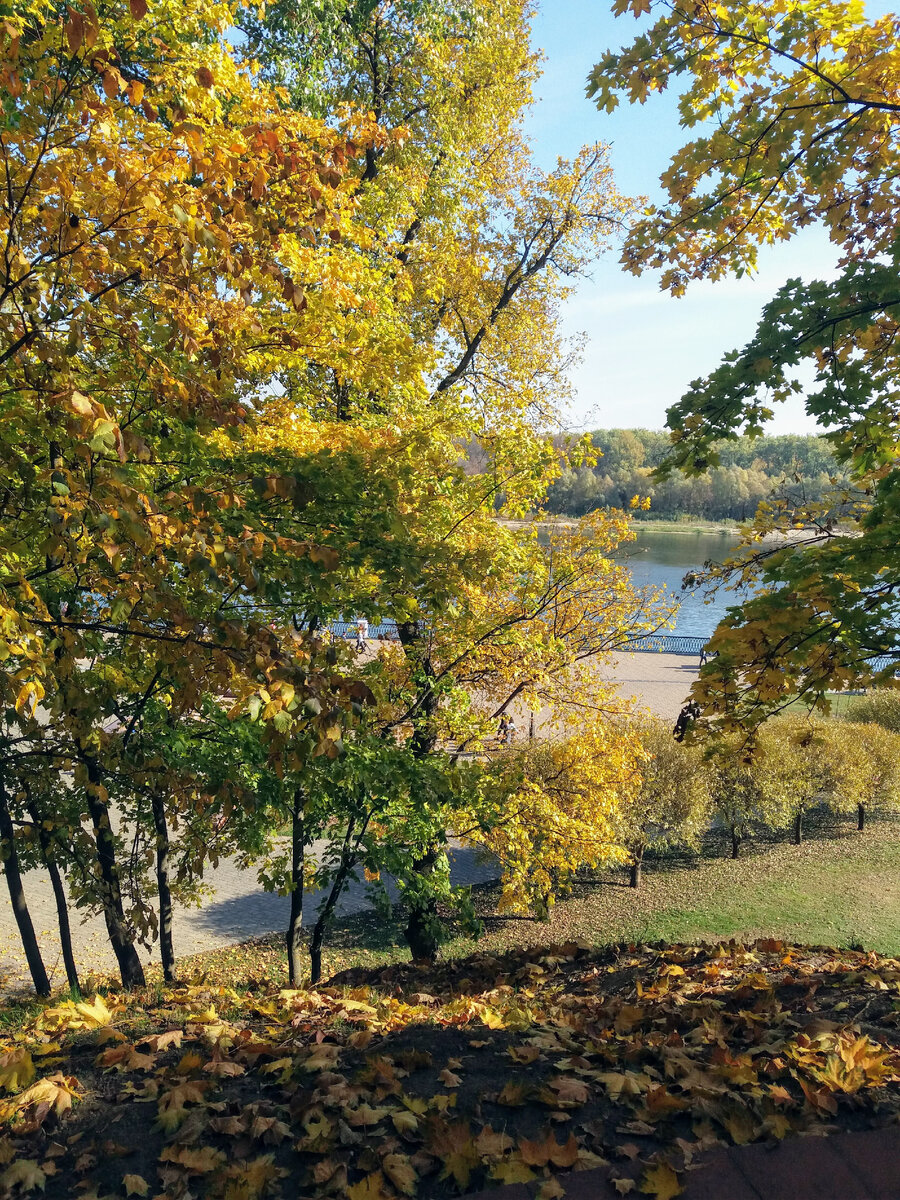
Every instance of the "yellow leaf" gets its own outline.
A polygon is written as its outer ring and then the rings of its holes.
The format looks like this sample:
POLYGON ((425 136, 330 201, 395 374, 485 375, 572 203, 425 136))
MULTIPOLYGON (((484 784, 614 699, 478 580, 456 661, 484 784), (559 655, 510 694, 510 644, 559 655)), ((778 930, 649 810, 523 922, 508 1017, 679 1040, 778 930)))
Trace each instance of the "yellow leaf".
POLYGON ((350 1200, 386 1200, 389 1194, 385 1188, 385 1181, 382 1172, 378 1171, 367 1176, 357 1184, 347 1188, 346 1194, 350 1200))
POLYGON ((654 1196, 659 1200, 668 1200, 683 1193, 683 1189, 674 1170, 666 1164, 660 1163, 646 1171, 642 1177, 640 1191, 644 1194, 654 1196))
POLYGON ((392 1114, 392 1122, 398 1133, 415 1133, 418 1129, 418 1119, 414 1113, 405 1110, 392 1114))
POLYGON ((43 1191, 47 1177, 35 1161, 24 1159, 18 1159, 0 1175, 0 1182, 7 1193, 17 1186, 23 1193, 39 1187, 43 1191))
POLYGON ((172 1162, 183 1167, 187 1170, 199 1174, 207 1174, 223 1164, 226 1160, 224 1153, 211 1147, 171 1146, 165 1148, 160 1155, 160 1162, 172 1162))
POLYGON ((9 1092, 15 1092, 29 1084, 34 1077, 35 1071, 31 1055, 25 1048, 18 1048, 0 1056, 0 1086, 9 1092))
POLYGON ((133 1174, 126 1174, 123 1178, 122 1182, 127 1196, 146 1196, 149 1190, 149 1184, 142 1176, 133 1174))
POLYGON ((535 1174, 533 1170, 519 1159, 508 1159, 497 1164, 490 1170, 490 1177, 506 1184, 529 1182, 535 1178, 535 1174))
POLYGON ((386 1155, 382 1162, 382 1166, 384 1173, 387 1177, 401 1193, 410 1196, 415 1195, 417 1175, 408 1156, 403 1154, 394 1153, 386 1155))

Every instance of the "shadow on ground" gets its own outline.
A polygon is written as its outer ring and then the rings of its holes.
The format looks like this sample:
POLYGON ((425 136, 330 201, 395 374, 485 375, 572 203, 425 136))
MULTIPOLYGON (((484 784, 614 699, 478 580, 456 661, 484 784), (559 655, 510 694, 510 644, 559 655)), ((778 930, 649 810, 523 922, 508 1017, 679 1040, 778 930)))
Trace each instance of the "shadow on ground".
MULTIPOLYGON (((193 927, 215 935, 227 936, 236 940, 248 938, 286 928, 289 916, 290 901, 288 897, 262 891, 258 887, 255 872, 246 871, 247 891, 241 894, 215 898, 205 903, 202 909, 190 913, 187 919, 193 927)), ((458 886, 476 886, 491 882, 499 876, 496 864, 484 860, 477 850, 467 847, 454 847, 449 851, 451 883, 458 886)), ((353 880, 348 885, 336 908, 336 916, 343 928, 352 917, 373 917, 378 920, 368 886, 360 880, 353 880)), ((304 895, 304 924, 313 924, 326 897, 326 891, 319 890, 304 895)), ((388 878, 386 888, 391 904, 396 907, 400 898, 395 882, 388 878)))

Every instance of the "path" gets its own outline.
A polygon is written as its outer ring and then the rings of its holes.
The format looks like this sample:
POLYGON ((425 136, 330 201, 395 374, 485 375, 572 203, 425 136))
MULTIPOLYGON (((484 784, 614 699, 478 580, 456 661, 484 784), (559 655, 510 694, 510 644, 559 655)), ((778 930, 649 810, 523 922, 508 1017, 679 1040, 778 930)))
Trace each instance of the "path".
MULTIPOLYGON (((189 955, 286 928, 290 900, 261 890, 254 870, 241 870, 233 859, 225 859, 208 871, 205 878, 211 893, 200 908, 176 908, 173 933, 177 955, 189 955)), ((636 653, 619 655, 609 669, 611 678, 621 684, 623 695, 635 695, 641 705, 674 723, 697 669, 697 659, 669 654, 636 653)), ((23 878, 28 904, 53 984, 66 982, 56 931, 56 912, 49 880, 43 870, 26 872, 23 878)), ((86 976, 90 970, 104 973, 116 970, 102 917, 95 917, 79 924, 77 911, 72 913, 74 950, 80 971, 86 976)), ((6 888, 0 885, 0 989, 29 983, 29 979, 6 888)), ((497 876, 492 865, 478 861, 474 850, 456 845, 451 852, 451 880, 457 884, 475 884, 497 876)), ((351 884, 340 902, 338 912, 345 915, 360 911, 369 906, 362 884, 351 884)), ((312 892, 303 899, 305 912, 313 915, 321 896, 312 892)), ((158 961, 156 947, 151 953, 139 948, 143 962, 158 961)), ((516 713, 521 733, 527 730, 527 716, 516 713)), ((321 851, 323 844, 312 847, 321 851)))
MULTIPOLYGON (((898 1200, 900 1196, 900 1128, 897 1124, 876 1130, 823 1136, 792 1137, 774 1146, 759 1144, 727 1147, 705 1156, 698 1168, 683 1175, 681 1200, 898 1200)), ((638 1180, 643 1168, 635 1166, 626 1170, 607 1167, 556 1177, 563 1190, 559 1200, 612 1200, 626 1193, 637 1198, 644 1193, 613 1188, 609 1173, 638 1180)), ((466 1200, 535 1200, 538 1184, 518 1184, 477 1193, 466 1200)))

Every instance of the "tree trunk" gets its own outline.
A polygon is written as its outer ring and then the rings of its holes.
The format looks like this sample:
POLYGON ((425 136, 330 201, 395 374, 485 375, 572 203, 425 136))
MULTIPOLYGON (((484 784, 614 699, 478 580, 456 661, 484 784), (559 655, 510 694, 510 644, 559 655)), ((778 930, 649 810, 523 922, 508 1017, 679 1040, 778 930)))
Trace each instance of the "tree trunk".
POLYGON ((803 838, 803 814, 802 811, 796 814, 794 823, 793 838, 793 843, 797 845, 801 845, 803 838))
POLYGON ((321 958, 325 935, 335 907, 350 871, 356 861, 359 848, 371 816, 371 812, 366 817, 356 838, 355 845, 351 848, 354 830, 354 821, 349 821, 341 856, 341 861, 335 874, 329 894, 313 928, 310 943, 310 983, 317 984, 321 977, 321 958))
POLYGON ((40 997, 49 997, 51 989, 24 894, 12 820, 7 804, 5 791, 0 786, 0 838, 3 844, 3 865, 12 907, 36 993, 40 997))
POLYGON ((857 808, 858 822, 858 826, 857 824, 858 831, 863 831, 865 827, 865 804, 860 803, 857 808))
MULTIPOLYGON (((398 623, 398 635, 404 649, 419 669, 421 702, 412 723, 414 732, 410 745, 415 758, 424 758, 434 750, 437 741, 434 724, 438 709, 438 702, 433 683, 435 674, 432 662, 423 644, 418 622, 398 623)), ((412 902, 405 937, 414 960, 435 961, 439 947, 438 933, 440 926, 436 901, 432 896, 423 896, 412 902)), ((428 847, 422 857, 413 863, 413 871, 427 878, 432 874, 443 846, 436 844, 428 847)))
MULTIPOLYGON (((433 896, 428 895, 414 899, 411 903, 409 918, 405 931, 405 935, 413 960, 433 962, 436 960, 440 944, 438 935, 439 923, 436 902, 433 896)), ((413 868, 416 873, 426 878, 433 874, 441 849, 437 846, 431 846, 423 856, 414 862, 413 868)))
POLYGON ((170 866, 169 862, 170 842, 163 798, 155 788, 151 793, 151 803, 156 841, 156 872, 159 908, 159 934, 160 954, 164 980, 171 984, 175 979, 175 961, 173 941, 173 911, 170 882, 170 866))
POLYGON ((107 803, 97 795, 97 789, 102 786, 99 765, 93 756, 87 755, 83 758, 90 784, 86 790, 87 803, 94 830, 100 879, 100 895, 109 938, 118 963, 123 987, 129 989, 145 986, 145 976, 125 919, 113 837, 107 803))
POLYGON ((643 851, 634 855, 630 870, 630 887, 636 889, 640 887, 642 876, 642 863, 643 851))
POLYGON ((320 981, 322 972, 322 951, 327 928, 330 923, 333 911, 343 888, 350 866, 349 861, 346 866, 342 863, 335 875, 330 892, 314 926, 310 941, 310 982, 313 986, 320 981))
MULTIPOLYGON (((292 808, 291 906, 286 941, 290 984, 298 987, 302 976, 302 928, 304 872, 304 854, 306 846, 306 835, 304 818, 305 804, 305 794, 299 786, 295 791, 292 808)), ((319 970, 321 966, 321 945, 319 951, 319 970)))
POLYGON ((32 808, 30 814, 37 831, 43 859, 51 881, 56 907, 61 949, 68 983, 71 990, 80 994, 81 990, 73 951, 67 901, 51 838, 44 827, 37 810, 32 808))
POLYGON ((736 826, 731 826, 731 858, 734 860, 739 859, 740 851, 741 838, 736 826))

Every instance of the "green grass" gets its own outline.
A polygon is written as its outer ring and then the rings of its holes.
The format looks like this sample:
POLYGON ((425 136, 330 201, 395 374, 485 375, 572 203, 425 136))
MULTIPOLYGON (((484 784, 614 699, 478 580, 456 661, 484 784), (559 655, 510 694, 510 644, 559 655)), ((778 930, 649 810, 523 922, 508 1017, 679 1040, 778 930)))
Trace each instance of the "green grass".
MULTIPOLYGON (((597 944, 636 941, 696 942, 771 937, 809 945, 860 946, 900 958, 900 821, 876 820, 861 834, 850 820, 825 817, 812 830, 813 836, 799 847, 780 841, 758 841, 745 847, 738 861, 726 857, 722 839, 711 840, 701 853, 647 861, 640 890, 629 889, 624 872, 611 872, 580 881, 569 898, 557 903, 548 922, 496 915, 498 889, 492 885, 477 887, 473 893, 486 930, 478 944, 469 936, 455 936, 444 948, 445 956, 465 956, 475 949, 498 950, 577 938, 597 944)), ((402 937, 402 917, 389 922, 368 914, 359 914, 335 924, 324 958, 325 977, 349 967, 377 967, 409 958, 402 937)), ((285 979, 283 935, 276 934, 248 943, 194 956, 179 964, 182 975, 201 970, 219 982, 285 979)))
MULTIPOLYGON (((854 701, 858 698, 858 694, 832 692, 827 694, 830 705, 829 716, 842 719, 848 716, 854 701)), ((805 697, 798 697, 785 706, 783 712, 794 710, 801 714, 808 712, 808 703, 805 697)))

